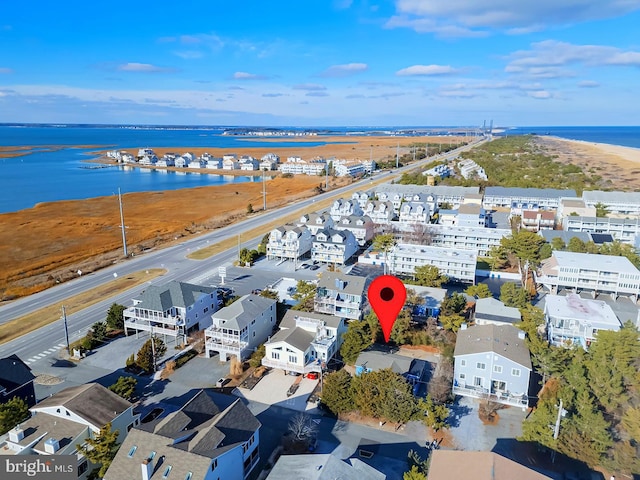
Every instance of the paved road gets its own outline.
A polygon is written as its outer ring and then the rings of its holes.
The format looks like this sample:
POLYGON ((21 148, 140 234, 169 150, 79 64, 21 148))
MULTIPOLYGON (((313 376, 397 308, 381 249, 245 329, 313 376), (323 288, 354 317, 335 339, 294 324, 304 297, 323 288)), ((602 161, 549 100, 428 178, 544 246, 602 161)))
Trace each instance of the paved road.
MULTIPOLYGON (((163 284, 172 280, 189 281, 197 283, 216 275, 218 267, 232 262, 237 257, 237 248, 233 248, 202 261, 188 259, 185 255, 215 243, 240 237, 242 246, 253 248, 261 238, 243 239, 242 234, 248 230, 261 226, 304 208, 312 210, 315 202, 347 193, 359 189, 367 188, 372 179, 368 178, 344 187, 272 211, 268 211, 243 221, 188 240, 178 245, 152 251, 123 261, 94 273, 86 275, 36 294, 12 302, 0 307, 0 324, 100 286, 112 280, 115 274, 121 276, 134 272, 157 268, 166 268, 168 274, 147 282, 163 284)), ((65 345, 64 328, 61 320, 0 346, 0 358, 15 353, 31 365, 52 356, 65 345)), ((142 285, 114 296, 67 317, 71 341, 80 338, 93 323, 104 320, 108 308, 113 302, 126 305, 147 286, 142 285)), ((389 181, 399 178, 402 173, 413 170, 433 161, 432 157, 395 170, 393 174, 383 173, 374 176, 373 180, 385 178, 389 181)), ((481 139, 476 142, 439 156, 439 159, 447 160, 487 140, 481 139)))

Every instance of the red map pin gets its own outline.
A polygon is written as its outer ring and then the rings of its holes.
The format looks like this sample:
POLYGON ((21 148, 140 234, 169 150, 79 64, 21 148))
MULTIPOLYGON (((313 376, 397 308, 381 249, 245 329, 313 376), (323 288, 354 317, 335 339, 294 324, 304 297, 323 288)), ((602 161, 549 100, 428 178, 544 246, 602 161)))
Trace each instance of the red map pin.
POLYGON ((383 275, 374 279, 368 289, 368 300, 378 318, 381 325, 385 340, 388 343, 393 326, 406 300, 406 289, 403 283, 397 277, 390 275, 383 275))

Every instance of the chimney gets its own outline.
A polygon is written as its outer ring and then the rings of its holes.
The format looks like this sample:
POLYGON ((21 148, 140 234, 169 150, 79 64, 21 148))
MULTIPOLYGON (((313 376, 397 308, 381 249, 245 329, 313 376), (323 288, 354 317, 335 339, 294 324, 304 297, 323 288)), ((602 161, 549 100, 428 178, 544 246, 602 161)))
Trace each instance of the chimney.
POLYGON ((9 440, 13 443, 17 443, 21 441, 24 437, 24 430, 22 429, 18 426, 17 425, 14 429, 10 430, 9 435, 9 440))
POLYGON ((150 456, 142 462, 141 467, 142 476, 142 480, 150 480, 152 475, 153 475, 153 460, 150 456))
POLYGON ((525 332, 521 330, 519 330, 518 333, 518 337, 519 339, 524 340, 525 338, 525 332))
POLYGON ((59 450, 59 443, 57 439, 53 438, 48 438, 44 443, 44 448, 46 453, 51 454, 55 454, 56 451, 59 450))

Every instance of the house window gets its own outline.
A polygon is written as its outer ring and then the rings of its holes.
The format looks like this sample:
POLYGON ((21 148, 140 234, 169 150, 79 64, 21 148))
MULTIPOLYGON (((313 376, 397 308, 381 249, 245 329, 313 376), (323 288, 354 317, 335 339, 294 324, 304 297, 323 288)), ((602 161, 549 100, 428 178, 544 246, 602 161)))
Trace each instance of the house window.
POLYGON ((483 385, 483 381, 482 377, 474 377, 474 383, 473 383, 475 387, 482 387, 483 385))
POLYGON ((459 375, 459 379, 463 380, 466 379, 466 374, 464 373, 460 373, 459 375))
POLYGON ((464 367, 465 365, 466 367, 466 360, 462 359, 461 361, 460 359, 460 365, 464 367))
POLYGON ((502 366, 500 365, 494 365, 493 370, 496 373, 502 373, 502 366))
POLYGON ((276 360, 279 360, 280 357, 279 352, 272 352, 272 358, 276 360))
POLYGON ((477 362, 476 364, 476 368, 478 369, 485 370, 486 368, 486 364, 482 362, 477 362))
POLYGON ((289 355, 289 362, 292 363, 297 363, 297 356, 295 355, 289 355))
POLYGON ((129 456, 127 457, 132 458, 135 453, 137 449, 137 446, 135 445, 129 450, 128 455, 129 456))
POLYGON ((211 471, 214 471, 218 464, 217 459, 214 459, 211 465, 211 471))
POLYGON ((87 460, 85 460, 80 464, 78 466, 78 471, 77 476, 79 477, 83 475, 88 469, 88 464, 87 460))
POLYGON ((172 466, 170 465, 168 466, 167 466, 163 473, 162 478, 165 479, 168 477, 172 469, 172 466))
POLYGON ((520 369, 514 368, 513 368, 511 372, 512 376, 519 377, 520 377, 521 373, 520 369))

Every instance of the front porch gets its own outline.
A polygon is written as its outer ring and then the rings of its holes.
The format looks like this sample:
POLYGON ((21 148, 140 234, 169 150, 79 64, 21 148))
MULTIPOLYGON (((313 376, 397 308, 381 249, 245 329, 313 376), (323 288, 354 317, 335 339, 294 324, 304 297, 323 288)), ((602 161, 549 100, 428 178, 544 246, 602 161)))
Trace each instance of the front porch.
POLYGON ((528 399, 527 395, 512 395, 508 392, 497 392, 493 393, 484 388, 477 388, 466 386, 454 385, 452 390, 453 394, 475 398, 483 400, 491 401, 511 406, 520 407, 524 409, 528 407, 528 399))

